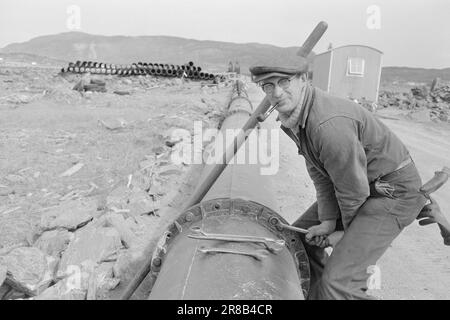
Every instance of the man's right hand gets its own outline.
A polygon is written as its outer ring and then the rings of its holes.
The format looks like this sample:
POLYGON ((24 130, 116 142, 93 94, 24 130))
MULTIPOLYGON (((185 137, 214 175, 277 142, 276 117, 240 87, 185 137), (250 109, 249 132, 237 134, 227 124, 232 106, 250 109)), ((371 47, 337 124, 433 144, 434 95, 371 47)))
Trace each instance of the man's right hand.
POLYGON ((308 230, 309 232, 306 234, 305 239, 308 244, 316 246, 323 247, 327 246, 327 242, 326 240, 328 236, 329 235, 334 232, 334 231, 336 227, 336 220, 325 220, 318 225, 310 227, 308 230))
POLYGON ((307 239, 307 243, 311 245, 317 246, 321 248, 334 247, 337 245, 344 235, 344 231, 336 231, 327 236, 316 236, 309 241, 307 239))
POLYGON ((307 243, 310 245, 315 246, 322 248, 325 248, 329 246, 329 244, 327 240, 329 238, 326 236, 315 236, 311 239, 309 239, 309 240, 305 238, 307 243))

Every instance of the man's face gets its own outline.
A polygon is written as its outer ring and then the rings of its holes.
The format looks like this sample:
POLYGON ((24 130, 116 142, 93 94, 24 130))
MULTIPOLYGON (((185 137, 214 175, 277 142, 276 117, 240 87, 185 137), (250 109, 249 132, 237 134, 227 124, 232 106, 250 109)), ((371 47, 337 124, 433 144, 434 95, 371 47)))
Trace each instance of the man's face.
POLYGON ((281 113, 288 113, 292 112, 300 101, 302 88, 304 84, 300 77, 295 76, 293 77, 273 77, 262 80, 260 84, 265 92, 272 106, 277 105, 276 110, 281 113))

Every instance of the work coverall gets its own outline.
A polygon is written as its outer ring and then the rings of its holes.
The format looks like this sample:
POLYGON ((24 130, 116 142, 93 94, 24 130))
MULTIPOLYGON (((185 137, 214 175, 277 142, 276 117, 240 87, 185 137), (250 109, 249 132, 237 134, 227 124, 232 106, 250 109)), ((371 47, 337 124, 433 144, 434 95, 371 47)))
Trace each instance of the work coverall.
POLYGON ((337 219, 337 229, 344 230, 344 235, 329 257, 324 249, 304 243, 310 259, 311 273, 311 287, 309 299, 367 299, 371 297, 366 294, 369 267, 374 265, 404 228, 413 222, 426 202, 426 198, 418 192, 422 182, 408 151, 396 135, 371 113, 354 102, 329 95, 319 89, 310 87, 300 115, 299 127, 293 130, 281 125, 281 129, 291 137, 297 145, 299 153, 304 156, 308 172, 315 186, 317 201, 292 225, 303 228, 308 228, 325 220, 337 219), (387 182, 396 189, 391 197, 377 195, 373 189, 373 183, 378 180, 387 182))

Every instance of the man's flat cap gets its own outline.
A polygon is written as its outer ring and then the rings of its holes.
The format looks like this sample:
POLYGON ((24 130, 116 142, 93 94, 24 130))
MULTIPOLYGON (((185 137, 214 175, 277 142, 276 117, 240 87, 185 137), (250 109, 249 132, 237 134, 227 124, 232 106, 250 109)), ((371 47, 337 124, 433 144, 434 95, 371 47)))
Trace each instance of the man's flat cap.
POLYGON ((268 78, 277 76, 284 77, 288 76, 289 77, 297 74, 301 74, 307 71, 307 66, 302 66, 283 67, 275 66, 254 66, 249 68, 252 75, 252 79, 255 83, 268 78))

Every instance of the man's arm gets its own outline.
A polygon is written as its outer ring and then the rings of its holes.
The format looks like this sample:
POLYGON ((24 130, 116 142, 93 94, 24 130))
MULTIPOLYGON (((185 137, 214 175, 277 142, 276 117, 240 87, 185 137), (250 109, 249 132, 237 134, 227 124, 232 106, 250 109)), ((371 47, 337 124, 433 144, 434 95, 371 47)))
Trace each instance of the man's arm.
POLYGON ((344 117, 335 117, 320 125, 313 134, 312 138, 316 148, 319 153, 319 157, 331 179, 334 186, 336 198, 340 208, 344 228, 348 227, 358 210, 370 195, 369 185, 367 175, 367 161, 365 151, 358 137, 358 124, 355 120, 344 117))

